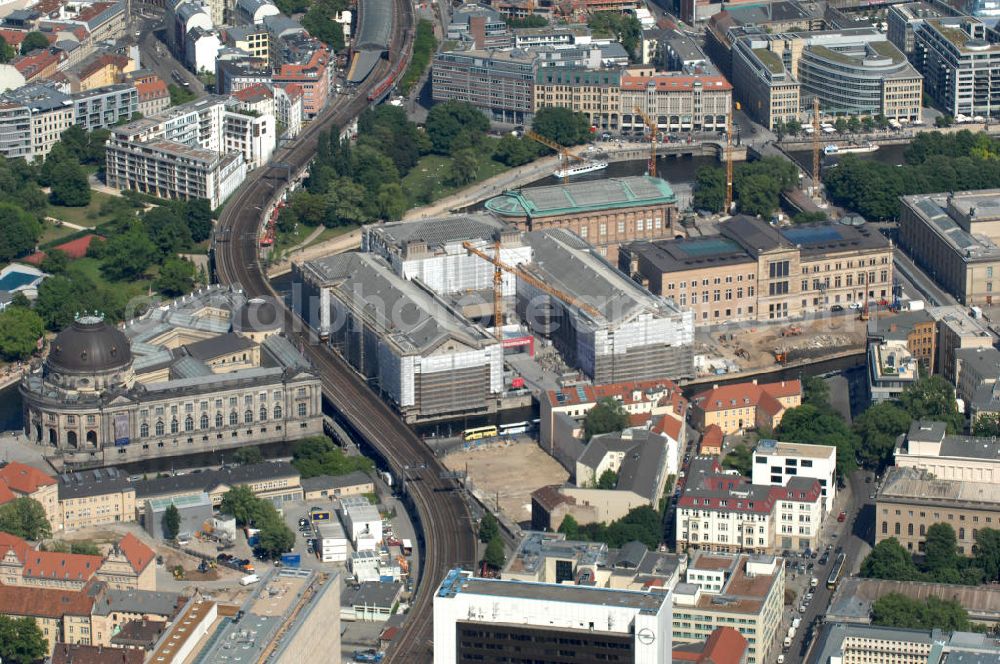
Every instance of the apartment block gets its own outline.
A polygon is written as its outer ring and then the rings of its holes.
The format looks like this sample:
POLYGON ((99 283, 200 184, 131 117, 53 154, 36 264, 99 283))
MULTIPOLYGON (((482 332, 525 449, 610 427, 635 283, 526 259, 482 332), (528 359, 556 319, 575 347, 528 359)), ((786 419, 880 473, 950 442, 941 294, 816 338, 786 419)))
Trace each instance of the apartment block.
POLYGON ((926 469, 893 467, 889 469, 876 495, 876 544, 888 538, 894 538, 909 551, 924 552, 927 529, 938 523, 947 523, 955 530, 959 552, 969 557, 974 553, 975 537, 980 528, 996 528, 1000 521, 1000 488, 995 483, 952 479, 940 479, 926 469))
POLYGON ((736 555, 695 552, 688 565, 684 582, 676 585, 673 594, 673 636, 675 643, 693 643, 707 640, 714 631, 721 627, 735 628, 748 641, 747 664, 765 664, 773 661, 784 607, 785 580, 784 567, 780 557, 742 554, 736 555))
POLYGON ((883 34, 871 28, 854 28, 838 31, 770 34, 763 31, 738 37, 732 47, 732 78, 737 94, 745 109, 755 120, 773 129, 777 123, 803 119, 811 114, 813 99, 819 98, 822 116, 847 115, 873 116, 881 114, 889 118, 906 121, 919 120, 923 88, 921 75, 883 34))
POLYGON ((755 380, 751 382, 716 386, 711 389, 694 395, 691 400, 691 423, 702 432, 712 425, 718 426, 724 434, 731 434, 750 429, 761 429, 773 430, 779 425, 785 410, 801 405, 802 387, 799 380, 760 384, 755 380))
POLYGON ((433 59, 431 72, 432 88, 432 97, 435 102, 452 100, 465 101, 480 109, 494 120, 514 124, 523 124, 527 122, 534 110, 533 106, 534 98, 533 87, 536 54, 519 50, 491 51, 472 49, 463 51, 446 51, 437 53, 433 59))
POLYGON ((21 498, 29 498, 38 502, 45 511, 46 517, 55 533, 61 529, 61 520, 59 516, 59 503, 56 480, 38 469, 16 461, 12 461, 0 466, 0 505, 21 498))
POLYGON ((639 109, 656 124, 661 131, 725 131, 731 118, 733 86, 722 76, 715 73, 698 73, 676 72, 663 73, 643 72, 636 75, 626 70, 620 81, 620 111, 623 130, 641 133, 645 126, 643 118, 634 111, 639 109))
POLYGON ((621 127, 620 83, 623 75, 619 70, 554 67, 539 67, 535 73, 534 86, 534 111, 547 106, 556 106, 565 107, 586 115, 591 125, 603 130, 618 132, 621 127))
MULTIPOLYGON (((927 309, 937 323, 938 343, 937 367, 940 374, 953 384, 958 383, 957 353, 963 349, 985 349, 994 346, 997 339, 988 322, 980 316, 975 317, 962 306, 944 306, 927 309)), ((976 313, 974 307, 972 313, 976 313)))
POLYGON ((696 325, 713 325, 723 322, 786 319, 826 311, 833 305, 891 297, 892 271, 892 243, 875 229, 826 222, 775 228, 765 221, 743 215, 738 215, 719 224, 720 235, 650 242, 634 242, 619 248, 618 268, 657 294, 671 298, 680 305, 694 309, 696 325))
POLYGON ((845 664, 863 664, 871 662, 890 662, 894 664, 939 664, 954 662, 986 662, 1000 660, 1000 643, 989 635, 967 632, 945 632, 936 628, 932 630, 913 629, 840 622, 826 622, 817 633, 815 644, 810 650, 807 664, 826 664, 830 662, 841 662, 845 664))
POLYGON ((964 401, 971 425, 974 426, 978 418, 986 414, 993 415, 1000 412, 1000 351, 992 347, 987 348, 979 348, 959 349, 955 354, 957 380, 956 381, 956 396, 964 401))
POLYGON ((761 440, 753 451, 752 484, 759 485, 786 486, 793 477, 815 478, 820 484, 824 510, 827 514, 832 513, 837 490, 836 475, 836 448, 832 446, 781 442, 773 440, 761 440))
POLYGON ((915 64, 919 66, 919 60, 914 57, 916 50, 916 28, 926 20, 957 15, 958 11, 943 3, 918 1, 916 2, 907 2, 890 6, 886 16, 887 26, 887 35, 890 41, 915 64))
POLYGON ((556 647, 566 661, 589 662, 621 658, 645 664, 670 664, 672 643, 671 596, 669 592, 653 593, 590 587, 479 578, 459 569, 449 571, 434 595, 434 664, 450 664, 488 657, 523 657, 525 652, 540 653, 556 647))
POLYGON ((979 19, 967 16, 926 19, 913 27, 915 41, 913 58, 924 77, 927 92, 941 109, 956 118, 993 118, 1000 114, 1000 44, 993 43, 986 25, 979 19))
POLYGON ((93 89, 71 95, 71 99, 74 105, 74 122, 86 131, 110 127, 120 122, 130 120, 135 113, 139 112, 139 101, 136 87, 128 83, 121 83, 93 89))
POLYGON ((868 336, 882 340, 902 341, 911 355, 919 361, 927 372, 933 375, 937 370, 937 349, 938 343, 937 322, 927 310, 914 310, 916 311, 903 312, 887 318, 880 316, 869 321, 868 336))
POLYGON ((906 389, 915 384, 921 378, 917 360, 910 352, 905 341, 896 339, 882 340, 876 338, 867 340, 867 376, 870 400, 874 403, 898 399, 906 389))
POLYGON ((271 79, 274 84, 283 87, 290 84, 298 85, 302 94, 302 110, 304 119, 312 119, 325 107, 330 98, 332 88, 331 81, 334 69, 330 61, 331 57, 329 49, 317 40, 301 35, 295 38, 283 38, 280 64, 274 69, 271 79))

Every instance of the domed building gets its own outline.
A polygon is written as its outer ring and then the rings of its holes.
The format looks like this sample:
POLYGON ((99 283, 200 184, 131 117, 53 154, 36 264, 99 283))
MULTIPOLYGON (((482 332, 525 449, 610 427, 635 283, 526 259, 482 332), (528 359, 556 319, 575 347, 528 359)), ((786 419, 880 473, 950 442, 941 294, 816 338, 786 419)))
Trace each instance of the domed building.
POLYGON ((29 375, 21 382, 25 431, 30 440, 72 463, 119 464, 155 457, 179 455, 298 439, 322 432, 321 389, 319 377, 299 350, 282 333, 281 308, 263 299, 248 300, 237 290, 214 287, 153 309, 121 328, 111 325, 98 313, 80 315, 53 340, 41 371, 29 375))

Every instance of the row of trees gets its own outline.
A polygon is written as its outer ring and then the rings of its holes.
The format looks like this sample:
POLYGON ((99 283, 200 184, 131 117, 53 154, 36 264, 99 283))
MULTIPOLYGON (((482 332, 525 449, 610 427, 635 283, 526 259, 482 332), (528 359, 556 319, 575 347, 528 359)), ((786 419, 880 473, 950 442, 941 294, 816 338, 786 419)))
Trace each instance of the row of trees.
POLYGON ((431 59, 437 48, 437 41, 434 35, 434 27, 432 22, 425 19, 418 20, 415 34, 412 53, 410 62, 399 84, 400 93, 407 95, 414 84, 418 82, 430 63, 431 59))
POLYGON ((334 17, 349 7, 347 0, 317 0, 311 4, 305 14, 301 19, 301 25, 314 37, 325 43, 332 49, 339 52, 344 49, 345 42, 342 24, 335 21, 334 17))
POLYGON ((295 536, 271 502, 257 497, 248 486, 240 486, 229 490, 223 496, 219 511, 234 516, 239 527, 248 526, 260 529, 258 548, 266 555, 273 558, 292 549, 295 542, 295 536))
POLYGON ((567 539, 588 541, 603 542, 612 548, 620 548, 625 544, 632 541, 640 541, 650 549, 656 549, 662 541, 662 516, 655 508, 644 505, 632 509, 620 519, 607 524, 599 523, 580 525, 572 515, 566 515, 559 527, 558 531, 565 534, 567 539))
POLYGON ((870 220, 892 220, 898 217, 900 209, 899 196, 945 191, 957 191, 1000 187, 1000 141, 984 133, 961 132, 945 135, 938 132, 924 132, 915 137, 904 153, 905 165, 894 166, 870 160, 859 159, 856 155, 846 155, 835 168, 826 169, 822 178, 828 194, 835 203, 855 210, 870 220))
POLYGON ((894 536, 880 542, 864 560, 860 572, 862 577, 902 581, 926 581, 940 583, 975 585, 1000 582, 1000 530, 985 528, 976 531, 972 557, 964 557, 959 551, 954 527, 947 523, 935 523, 928 528, 925 537, 923 559, 918 563, 894 536))
POLYGON ((490 512, 486 512, 481 521, 479 527, 478 535, 481 542, 487 544, 484 555, 483 561, 486 565, 494 570, 501 570, 505 561, 504 547, 499 523, 495 516, 490 512))
MULTIPOLYGON (((767 217, 780 207, 780 193, 798 186, 798 170, 790 161, 777 157, 767 157, 758 161, 741 163, 734 168, 733 196, 739 212, 753 216, 758 215, 767 217)), ((697 171, 694 188, 693 205, 696 209, 701 209, 713 212, 722 212, 725 205, 726 179, 724 169, 717 167, 703 167, 697 171)))
POLYGON ((944 632, 955 631, 970 631, 972 627, 967 613, 958 600, 944 600, 934 597, 929 597, 925 600, 912 599, 899 593, 890 593, 879 598, 872 606, 872 624, 881 626, 928 630, 941 628, 944 632))
MULTIPOLYGON (((833 124, 834 129, 841 134, 850 133, 854 134, 861 133, 870 133, 876 130, 886 130, 890 126, 889 119, 880 114, 876 116, 866 116, 860 118, 856 116, 844 117, 837 117, 833 124)), ((780 138, 786 135, 797 135, 802 132, 804 127, 802 123, 794 119, 787 122, 777 121, 774 127, 774 133, 780 138)))
POLYGON ((371 459, 364 456, 348 456, 326 436, 320 435, 304 439, 297 444, 293 452, 292 464, 300 473, 303 479, 324 475, 337 476, 359 471, 371 474, 374 470, 374 464, 371 459))

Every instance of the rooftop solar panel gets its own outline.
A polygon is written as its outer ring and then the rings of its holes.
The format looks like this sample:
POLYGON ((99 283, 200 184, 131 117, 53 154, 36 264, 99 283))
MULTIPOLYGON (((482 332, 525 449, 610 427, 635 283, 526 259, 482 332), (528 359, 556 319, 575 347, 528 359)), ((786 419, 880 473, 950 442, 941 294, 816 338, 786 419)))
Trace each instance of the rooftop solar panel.
POLYGON ((827 242, 834 242, 842 240, 842 236, 837 228, 832 226, 820 226, 818 227, 794 228, 781 231, 781 234, 792 243, 804 245, 817 244, 827 242))

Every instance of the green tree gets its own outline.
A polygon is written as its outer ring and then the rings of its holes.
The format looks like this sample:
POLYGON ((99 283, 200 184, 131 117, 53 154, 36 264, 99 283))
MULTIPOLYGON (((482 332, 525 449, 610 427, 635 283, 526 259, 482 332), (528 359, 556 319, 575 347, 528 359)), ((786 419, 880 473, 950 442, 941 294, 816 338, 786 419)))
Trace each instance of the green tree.
POLYGON ((83 207, 89 205, 91 198, 91 192, 86 174, 78 163, 62 162, 56 165, 52 172, 52 179, 49 199, 52 204, 69 207, 83 207))
POLYGON ((500 529, 499 524, 496 518, 491 512, 486 511, 479 525, 478 535, 481 542, 487 543, 500 535, 500 529))
POLYGON ((33 310, 20 307, 9 306, 0 312, 0 358, 7 361, 24 360, 31 356, 37 349, 37 343, 44 333, 44 323, 39 315, 33 310))
POLYGON ((107 277, 113 280, 131 280, 139 277, 144 274, 147 269, 156 262, 160 252, 148 235, 140 222, 137 223, 124 233, 113 236, 104 244, 105 259, 102 266, 102 270, 107 277))
POLYGON ((587 24, 593 32, 595 37, 609 37, 617 39, 629 54, 630 61, 634 63, 641 61, 641 54, 639 50, 642 39, 642 25, 634 15, 608 11, 601 11, 588 14, 587 24))
POLYGON ((295 535, 276 513, 274 517, 267 520, 260 527, 259 538, 257 547, 271 558, 278 558, 281 554, 290 551, 295 545, 295 535))
POLYGON ((486 565, 495 570, 502 569, 506 559, 502 540, 498 534, 488 542, 483 559, 486 565))
POLYGON ((177 257, 172 257, 167 259, 161 267, 158 275, 153 284, 156 289, 165 295, 175 297, 189 293, 194 289, 197 273, 195 265, 190 261, 177 257))
POLYGON ((949 433, 961 432, 964 425, 964 417, 958 412, 955 396, 955 388, 939 374, 922 378, 904 390, 899 399, 902 406, 914 419, 924 419, 945 422, 949 433))
POLYGON ((0 506, 0 530, 24 539, 33 540, 39 540, 51 537, 51 527, 47 519, 43 506, 36 500, 26 497, 21 497, 0 506))
POLYGON ((180 210, 176 206, 157 206, 144 214, 142 222, 150 239, 156 246, 159 253, 157 258, 161 260, 166 257, 189 250, 192 244, 192 238, 190 229, 180 210))
POLYGON ((1000 414, 996 413, 984 413, 977 416, 974 422, 972 430, 973 435, 984 437, 993 437, 1000 436, 1000 414))
POLYGON ((828 408, 824 409, 810 404, 806 404, 787 410, 776 432, 781 440, 799 443, 834 445, 837 449, 837 469, 842 482, 856 466, 856 450, 858 442, 857 437, 840 416, 828 408))
POLYGON ((184 104, 194 100, 197 96, 191 91, 178 85, 172 84, 168 84, 168 91, 170 98, 170 105, 175 106, 184 104))
POLYGON ((546 106, 538 109, 533 119, 532 128, 535 132, 560 145, 567 146, 578 145, 587 142, 591 139, 590 123, 585 115, 563 106, 546 106))
POLYGON ((47 49, 49 46, 49 41, 45 34, 36 31, 32 31, 27 34, 21 44, 21 54, 25 55, 37 49, 47 49))
POLYGON ((722 212, 724 207, 726 186, 725 173, 721 168, 709 167, 700 167, 696 173, 692 205, 695 209, 713 212, 722 212))
POLYGON ((231 489, 224 494, 219 508, 221 512, 235 517, 238 525, 243 526, 256 522, 262 514, 259 500, 248 486, 238 486, 231 489))
POLYGON ((436 52, 438 43, 434 35, 434 25, 430 20, 420 19, 417 24, 413 45, 411 60, 400 82, 400 93, 406 96, 414 84, 419 80, 430 63, 432 55, 436 52))
POLYGON ((32 250, 42 230, 38 221, 30 214, 11 202, 0 202, 0 262, 7 262, 32 250))
POLYGON ((824 379, 817 376, 805 376, 801 380, 803 394, 802 403, 812 405, 818 408, 824 409, 830 407, 830 392, 828 384, 824 379))
POLYGON ((949 523, 936 523, 927 528, 925 540, 924 567, 932 576, 938 577, 946 570, 955 570, 959 567, 960 557, 958 551, 956 533, 949 523))
POLYGON ((69 257, 64 251, 57 249, 50 249, 45 252, 45 256, 40 265, 41 269, 50 274, 63 274, 69 266, 69 257))
POLYGON ((802 124, 798 120, 792 119, 785 123, 785 129, 788 134, 793 135, 798 135, 802 130, 802 124))
POLYGON ((450 168, 449 179, 451 183, 459 186, 468 184, 476 180, 478 176, 479 162, 477 155, 472 149, 463 149, 454 154, 450 168))
POLYGON ((586 415, 584 421, 584 438, 588 441, 595 435, 620 431, 628 426, 629 416, 620 402, 612 398, 608 397, 600 400, 586 415))
POLYGON ((14 618, 4 615, 0 615, 0 659, 6 664, 34 664, 42 661, 48 656, 49 647, 41 629, 32 617, 14 618))
POLYGON ((858 133, 861 129, 861 123, 860 119, 856 116, 851 116, 847 121, 847 130, 852 133, 858 133))
POLYGON ((567 540, 573 541, 577 540, 581 537, 580 532, 580 527, 577 521, 571 514, 567 514, 564 518, 558 529, 558 532, 564 534, 567 540))
POLYGON ((983 571, 985 583, 995 583, 1000 582, 1000 530, 989 528, 978 529, 975 536, 974 557, 975 565, 983 571))
POLYGON ((842 134, 847 132, 848 128, 848 124, 846 120, 842 117, 838 117, 834 123, 834 127, 838 133, 842 134))
POLYGON ((163 527, 166 538, 172 540, 176 539, 180 531, 181 521, 181 517, 179 511, 172 502, 165 510, 163 520, 163 527))
POLYGON ((858 448, 858 454, 862 463, 869 468, 882 469, 891 462, 897 437, 908 430, 911 420, 910 414, 894 402, 880 402, 869 408, 855 419, 853 427, 860 439, 861 444, 858 448))
POLYGON ((72 541, 70 544, 70 553, 85 555, 101 555, 100 549, 98 547, 93 541, 84 540, 82 541, 72 541))
POLYGON ((475 107, 465 102, 453 101, 448 101, 441 104, 434 105, 429 112, 425 124, 425 129, 430 139, 435 152, 441 154, 451 154, 453 142, 464 132, 471 132, 485 135, 489 128, 489 122, 485 115, 475 107))
POLYGON ((878 598, 872 608, 872 624, 882 626, 921 629, 940 629, 944 631, 967 631, 971 628, 967 613, 957 600, 942 600, 935 597, 929 597, 925 600, 912 599, 898 593, 891 593, 878 598))
POLYGON ((0 35, 0 64, 7 63, 11 60, 16 57, 16 53, 13 47, 0 35))
POLYGON ((904 581, 919 580, 920 574, 913 562, 910 553, 900 545, 896 538, 889 538, 878 543, 865 559, 862 564, 860 572, 861 577, 880 579, 904 581))
POLYGON ((193 242, 198 243, 202 242, 210 238, 213 230, 213 214, 207 199, 193 199, 183 203, 184 209, 183 215, 188 226, 191 238, 193 242))
POLYGON ((511 135, 506 135, 498 142, 492 158, 510 167, 516 167, 533 161, 537 156, 538 152, 533 142, 511 135))
POLYGON ((722 464, 724 468, 736 470, 743 476, 748 477, 751 475, 752 465, 752 453, 749 447, 743 444, 737 444, 731 450, 723 459, 722 464))
POLYGON ((365 456, 348 456, 326 436, 314 436, 302 440, 294 447, 292 464, 300 473, 303 479, 324 475, 338 476, 357 471, 365 472, 370 474, 374 469, 374 463, 365 456))
POLYGON ((613 490, 617 487, 618 477, 617 473, 610 469, 606 469, 598 479, 596 485, 598 489, 605 490, 613 490))
POLYGON ((941 128, 945 128, 950 127, 954 124, 954 117, 946 114, 935 117, 935 127, 941 128))
POLYGON ((341 51, 344 47, 344 41, 343 26, 333 20, 334 16, 346 8, 346 3, 339 0, 319 0, 312 3, 308 10, 301 19, 301 25, 308 31, 310 35, 330 46, 335 51, 341 51))
POLYGON ((265 461, 264 457, 259 447, 252 446, 239 448, 234 454, 233 459, 237 465, 250 465, 262 463, 265 461))

